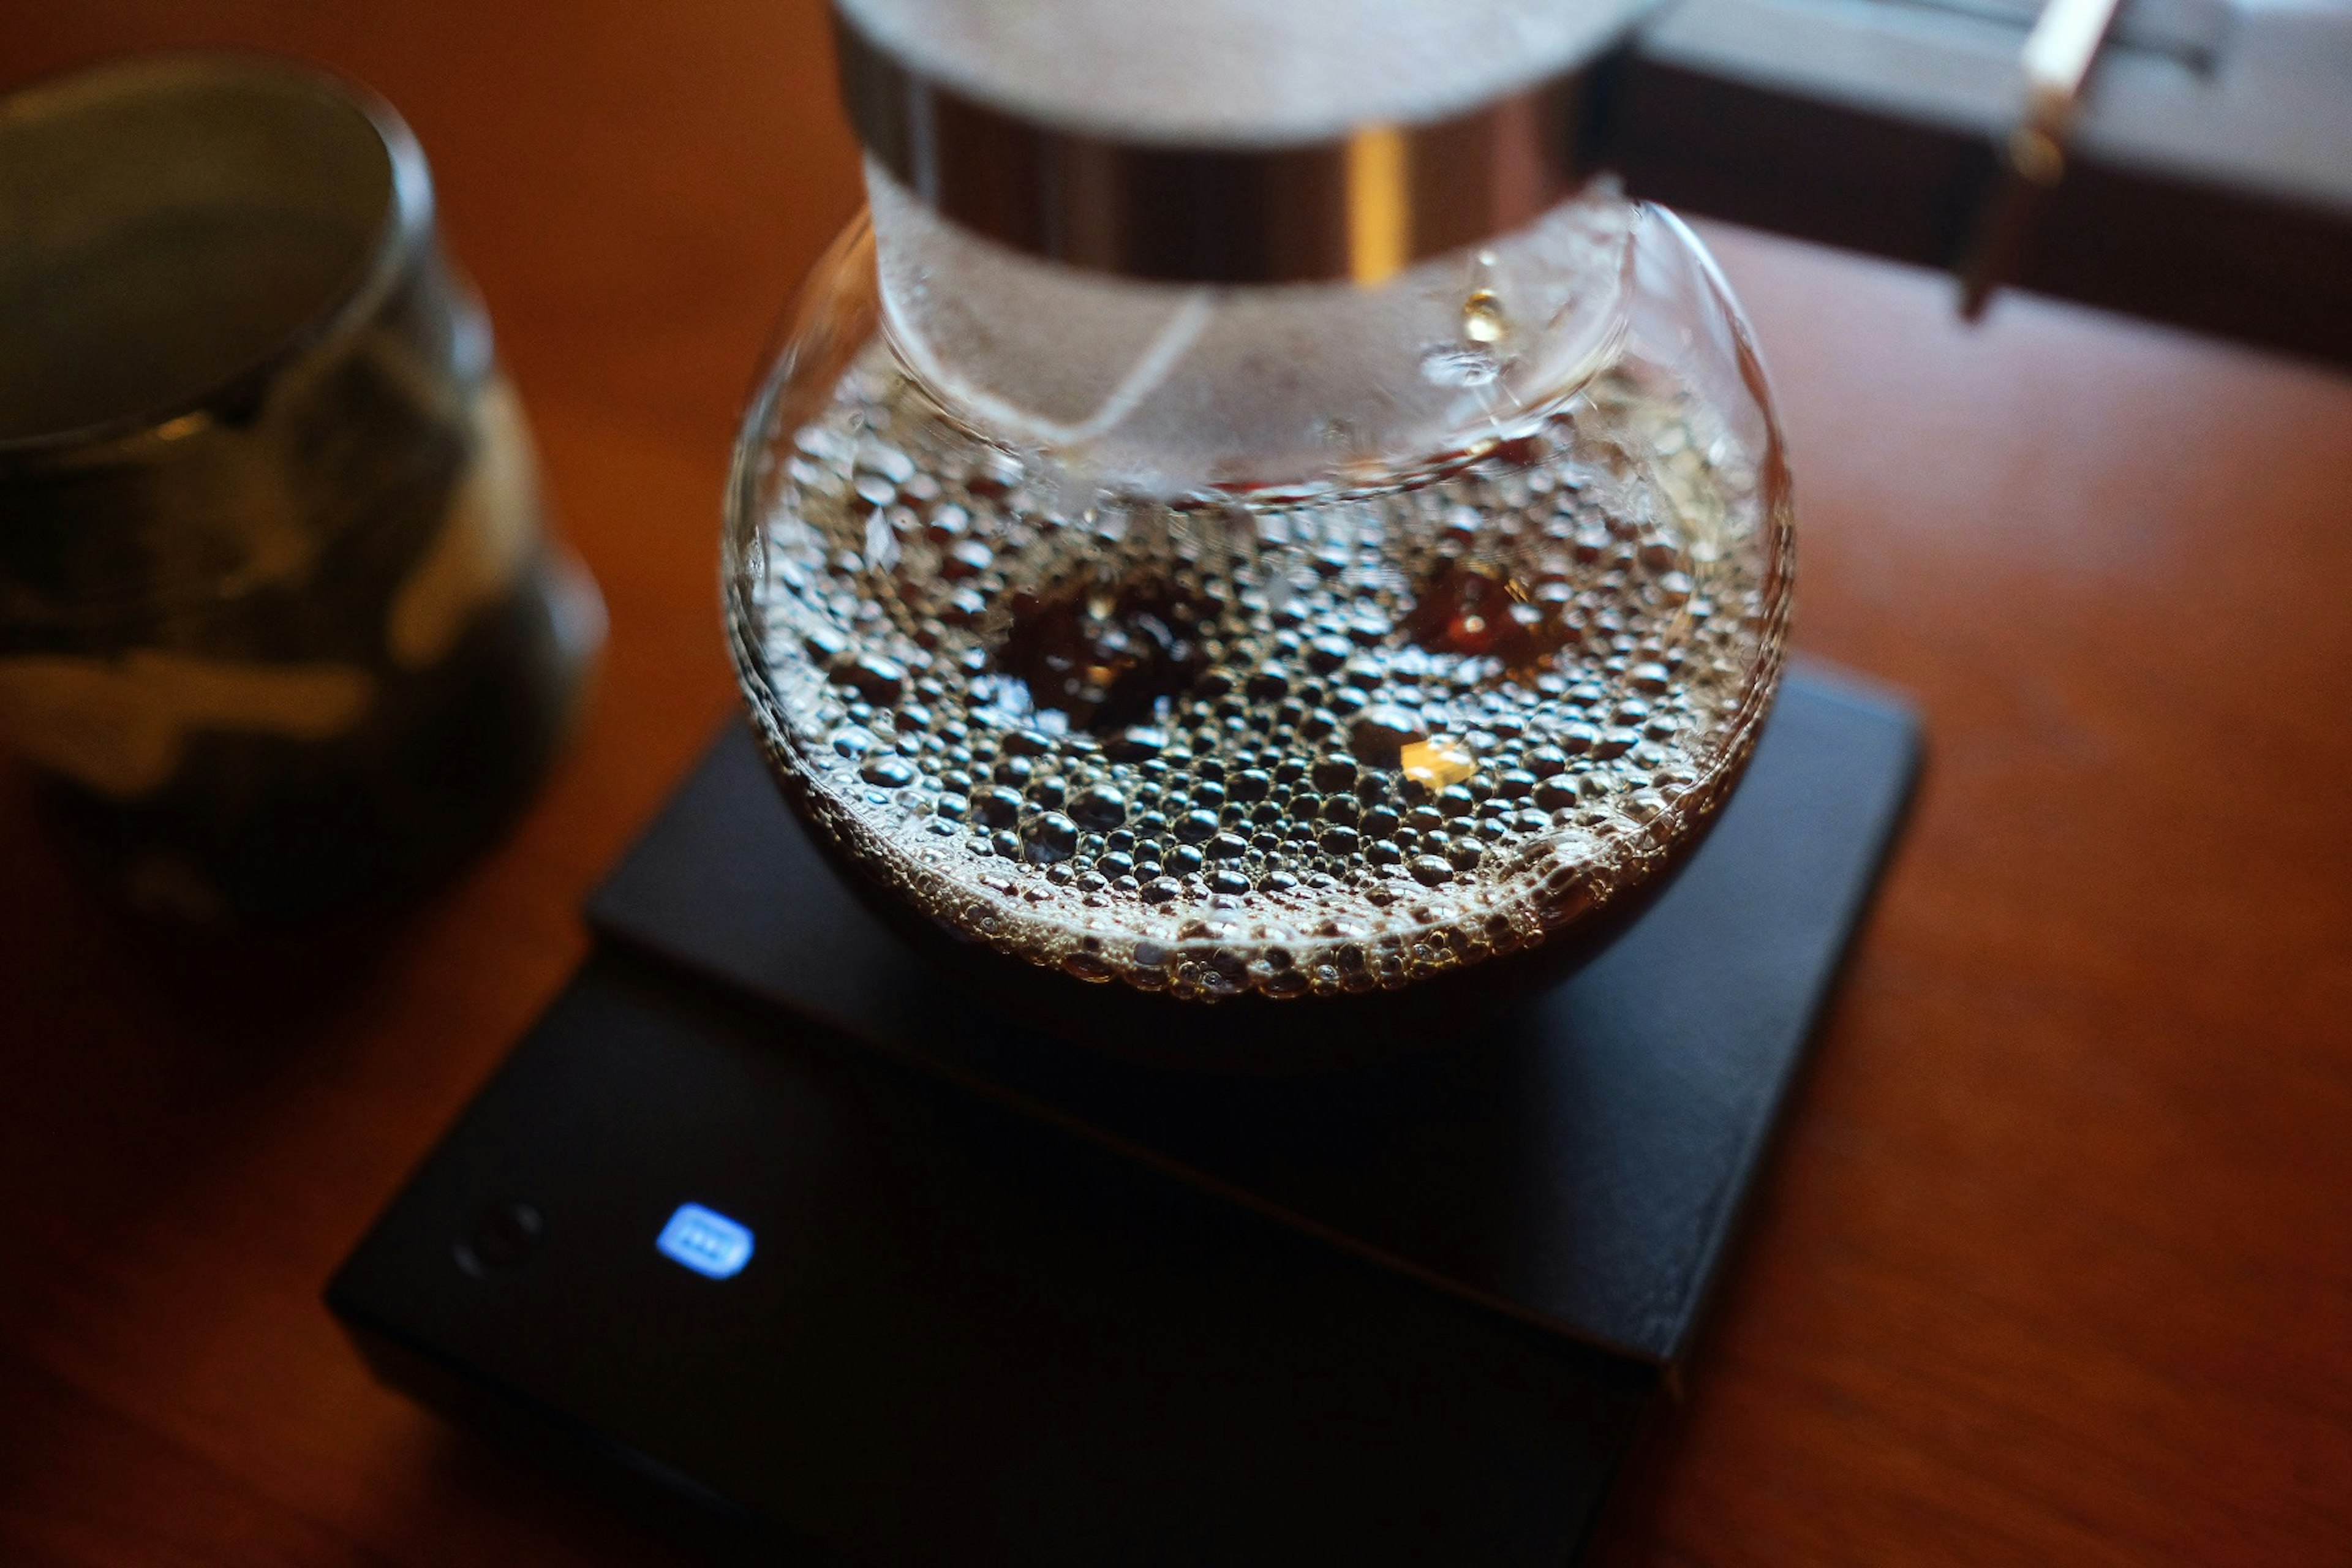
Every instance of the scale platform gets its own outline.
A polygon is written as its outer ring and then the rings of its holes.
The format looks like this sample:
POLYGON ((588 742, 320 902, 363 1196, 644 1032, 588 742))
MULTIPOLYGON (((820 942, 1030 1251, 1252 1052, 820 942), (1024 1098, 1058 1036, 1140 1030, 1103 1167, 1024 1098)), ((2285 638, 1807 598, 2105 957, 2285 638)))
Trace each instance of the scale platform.
POLYGON ((397 1196, 330 1285, 329 1302, 383 1377, 463 1418, 616 1462, 789 1560, 880 1564, 1561 1563, 1578 1552, 1647 1405, 1683 1363, 1808 1040, 1900 824, 1920 754, 1916 717, 1885 695, 1815 669, 1790 679, 1744 784, 1683 876, 1634 927, 1579 975, 1483 1037, 1397 1062, 1301 1079, 1213 1079, 1127 1064, 1025 1030, 934 978, 835 881, 769 782, 748 733, 726 735, 591 905, 597 952, 397 1196))

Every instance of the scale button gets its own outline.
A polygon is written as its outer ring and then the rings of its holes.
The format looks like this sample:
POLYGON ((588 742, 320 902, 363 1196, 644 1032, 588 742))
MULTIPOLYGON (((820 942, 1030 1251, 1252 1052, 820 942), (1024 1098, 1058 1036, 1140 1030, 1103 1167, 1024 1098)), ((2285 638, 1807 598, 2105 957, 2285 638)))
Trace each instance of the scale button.
POLYGON ((486 1205, 477 1213, 470 1227, 453 1246, 456 1260, 463 1271, 478 1279, 509 1269, 523 1262, 542 1241, 547 1227, 543 1214, 534 1205, 520 1199, 499 1199, 486 1205))
POLYGON ((655 1242, 660 1253, 695 1272, 713 1279, 726 1279, 740 1272, 751 1257, 754 1243, 752 1232, 745 1226, 698 1203, 682 1204, 670 1216, 655 1242))

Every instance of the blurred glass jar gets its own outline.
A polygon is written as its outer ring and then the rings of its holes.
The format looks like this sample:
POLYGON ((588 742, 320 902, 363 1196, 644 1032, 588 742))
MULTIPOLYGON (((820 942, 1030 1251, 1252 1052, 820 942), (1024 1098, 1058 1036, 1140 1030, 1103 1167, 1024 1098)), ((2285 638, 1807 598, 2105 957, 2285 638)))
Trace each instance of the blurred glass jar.
POLYGON ((0 739, 37 769, 68 846, 110 894, 142 912, 206 924, 266 925, 396 900, 446 874, 511 819, 574 724, 605 623, 593 581, 547 537, 522 410, 495 363, 487 316, 439 249, 424 155, 392 110, 307 70, 258 58, 181 55, 131 60, 37 84, 0 105, 0 739))

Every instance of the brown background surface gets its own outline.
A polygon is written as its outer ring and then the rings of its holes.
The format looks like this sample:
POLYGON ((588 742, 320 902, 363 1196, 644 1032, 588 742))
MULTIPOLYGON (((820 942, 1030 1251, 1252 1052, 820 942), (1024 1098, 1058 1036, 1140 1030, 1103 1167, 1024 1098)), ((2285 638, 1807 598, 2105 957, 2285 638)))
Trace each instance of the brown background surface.
MULTIPOLYGON (((1953 321, 1947 282, 1712 229, 1771 359, 1799 465, 1801 647, 1909 688, 1928 713, 1934 755, 1918 812, 1801 1098, 1685 1412, 1647 1454, 1601 1553, 1607 1563, 2352 1563, 2352 379, 2147 329, 2012 299, 1974 332, 1953 321)), ((713 593, 717 499, 739 400, 794 278, 856 202, 854 154, 832 107, 829 52, 814 0, 7 1, 0 5, 0 82, 128 47, 194 41, 264 46, 369 81, 404 109, 436 165, 447 236, 485 291, 539 431, 562 522, 605 584, 614 627, 601 704, 581 747, 514 837, 390 940, 340 994, 267 1019, 194 1021, 82 896, 33 828, 24 779, 0 768, 0 1562, 13 1565, 661 1563, 678 1552, 372 1386, 316 1300, 327 1271, 584 952, 576 906, 733 708, 713 593)))

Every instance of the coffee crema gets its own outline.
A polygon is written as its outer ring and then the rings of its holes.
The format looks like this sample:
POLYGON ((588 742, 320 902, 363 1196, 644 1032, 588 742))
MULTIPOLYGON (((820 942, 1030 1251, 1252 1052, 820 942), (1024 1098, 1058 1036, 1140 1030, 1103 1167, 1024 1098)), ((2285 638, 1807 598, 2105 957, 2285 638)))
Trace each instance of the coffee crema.
POLYGON ((752 549, 736 632, 772 764, 805 816, 881 889, 958 936, 1028 963, 1192 1001, 1363 994, 1567 938, 1672 863, 1721 805, 1751 750, 1780 672, 1791 535, 1784 498, 1695 399, 1620 371, 1466 448, 1309 490, 1219 492, 1178 502, 1067 493, 1062 468, 1000 447, 941 410, 877 338, 857 355, 816 417, 770 449, 784 466, 752 549))

